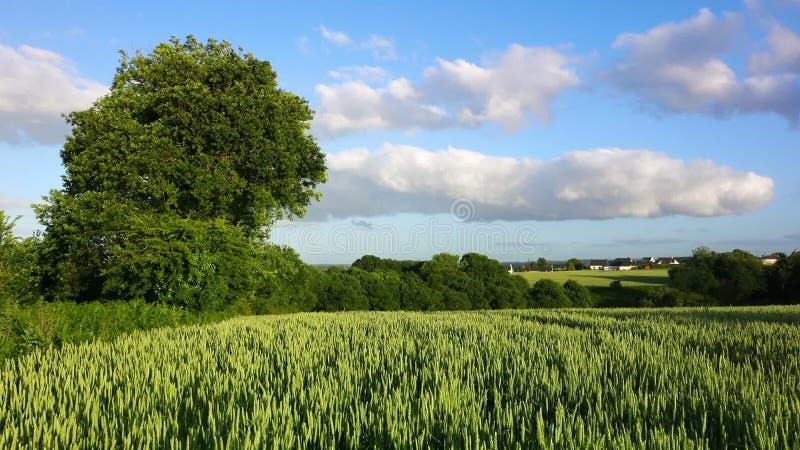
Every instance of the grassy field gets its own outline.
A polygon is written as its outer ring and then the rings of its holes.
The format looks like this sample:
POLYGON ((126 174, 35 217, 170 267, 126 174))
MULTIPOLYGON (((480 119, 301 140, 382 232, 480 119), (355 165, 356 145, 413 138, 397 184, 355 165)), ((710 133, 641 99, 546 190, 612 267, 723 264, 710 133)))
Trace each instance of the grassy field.
POLYGON ((647 270, 613 271, 581 270, 576 271, 534 272, 523 272, 517 273, 525 278, 532 284, 543 278, 552 279, 560 283, 572 279, 588 287, 602 286, 607 287, 614 280, 620 280, 623 286, 630 286, 649 287, 667 284, 669 279, 667 270, 647 270))
POLYGON ((731 309, 486 311, 431 313, 340 313, 238 318, 217 324, 138 332, 113 341, 74 345, 7 360, 0 368, 0 448, 609 448, 800 448, 800 306, 731 309))

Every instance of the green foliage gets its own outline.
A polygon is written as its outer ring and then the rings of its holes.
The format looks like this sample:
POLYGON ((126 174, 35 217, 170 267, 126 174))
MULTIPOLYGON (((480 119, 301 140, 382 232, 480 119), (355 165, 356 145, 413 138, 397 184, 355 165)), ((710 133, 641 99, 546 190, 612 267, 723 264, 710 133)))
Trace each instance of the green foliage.
POLYGON ((582 270, 584 269, 584 265, 582 261, 578 259, 574 258, 572 258, 567 261, 566 266, 566 270, 570 271, 575 270, 582 270))
POLYGON ((641 306, 652 307, 670 307, 705 305, 704 297, 697 293, 693 293, 665 286, 661 286, 651 290, 643 297, 641 306))
POLYGON ((27 354, 39 350, 51 348, 62 348, 65 344, 98 341, 107 341, 135 331, 190 324, 209 323, 232 317, 240 312, 232 308, 225 311, 197 313, 173 306, 146 303, 142 301, 91 302, 78 304, 69 302, 40 302, 25 304, 12 304, 0 306, 0 364, 5 359, 27 354))
POLYGON ((747 305, 785 301, 792 298, 791 288, 786 284, 785 271, 782 275, 776 272, 783 272, 786 262, 775 268, 765 267, 759 258, 739 249, 728 253, 717 253, 702 247, 695 250, 692 260, 669 271, 670 286, 683 291, 696 293, 703 296, 702 304, 739 305, 747 305))
POLYGON ((67 119, 73 129, 61 153, 66 172, 62 191, 52 191, 46 204, 38 207, 37 214, 45 229, 40 262, 41 286, 48 300, 87 301, 102 299, 142 299, 194 308, 218 308, 238 298, 254 298, 259 262, 258 240, 276 217, 304 215, 306 205, 318 195, 317 184, 325 180, 324 155, 307 131, 312 112, 304 100, 277 87, 276 75, 269 63, 232 48, 229 43, 210 40, 204 45, 191 36, 184 41, 174 39, 158 45, 150 54, 123 55, 109 94, 97 101, 90 109, 70 114, 67 119))
POLYGON ((563 308, 572 306, 572 302, 570 298, 567 294, 564 287, 555 281, 548 279, 543 279, 536 282, 531 288, 529 294, 529 306, 543 308, 563 308))
POLYGON ((398 272, 384 270, 371 272, 367 272, 356 268, 352 272, 360 284, 364 289, 369 300, 369 309, 372 310, 384 311, 399 310, 401 305, 400 302, 400 276, 398 272))
POLYGON ((566 294, 574 307, 589 307, 593 306, 592 299, 588 289, 576 281, 574 280, 567 280, 563 286, 566 294))
POLYGON ((365 448, 698 449, 714 448, 790 449, 800 447, 800 310, 796 307, 714 309, 449 312, 428 314, 393 313, 300 314, 285 316, 239 318, 218 324, 135 333, 113 341, 34 352, 0 368, 0 448, 312 448, 365 448))
POLYGON ((277 87, 277 76, 268 62, 258 60, 251 54, 236 50, 228 43, 209 40, 205 45, 190 35, 184 42, 174 38, 158 45, 148 54, 123 55, 109 93, 88 110, 72 113, 67 117, 73 131, 63 148, 62 157, 66 170, 64 194, 74 198, 92 192, 108 192, 131 208, 195 219, 224 219, 252 234, 283 213, 302 216, 306 205, 317 195, 316 184, 325 180, 324 155, 307 131, 312 114, 305 100, 277 87))
POLYGON ((413 272, 401 272, 400 296, 401 308, 405 310, 419 310, 424 311, 439 310, 443 309, 444 301, 442 292, 434 289, 427 285, 420 276, 413 272))
POLYGON ((361 284, 357 276, 351 273, 335 269, 330 269, 327 274, 327 284, 324 290, 323 299, 320 303, 319 309, 323 311, 345 311, 368 310, 370 307, 370 301, 366 290, 361 284))
POLYGON ((324 273, 304 263, 295 250, 289 247, 257 243, 252 247, 254 261, 250 261, 253 267, 251 275, 256 287, 255 291, 246 301, 250 308, 248 313, 262 314, 289 313, 303 311, 314 311, 317 307, 321 286, 325 282, 324 273))
POLYGON ((769 297, 779 303, 786 304, 800 304, 800 251, 788 256, 783 255, 776 264, 769 268, 767 275, 767 288, 769 293, 769 297))
POLYGON ((144 213, 116 201, 110 193, 87 193, 77 199, 55 192, 48 210, 58 212, 46 217, 47 232, 41 248, 42 285, 50 300, 81 302, 96 299, 138 299, 181 306, 197 310, 204 308, 213 309, 232 302, 253 289, 251 280, 253 265, 251 248, 241 229, 221 219, 198 220, 181 218, 173 214, 144 213))
POLYGON ((36 276, 36 253, 39 242, 36 238, 17 239, 13 234, 13 229, 16 219, 12 219, 6 216, 4 212, 0 210, 0 306, 7 304, 34 302, 39 299, 36 276))

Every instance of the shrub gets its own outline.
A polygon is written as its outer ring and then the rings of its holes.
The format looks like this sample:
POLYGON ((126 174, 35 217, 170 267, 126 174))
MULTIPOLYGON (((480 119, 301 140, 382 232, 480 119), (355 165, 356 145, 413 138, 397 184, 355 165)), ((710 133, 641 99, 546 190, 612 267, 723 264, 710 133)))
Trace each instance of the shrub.
POLYGON ((593 304, 590 293, 587 288, 576 281, 569 279, 564 284, 564 289, 573 306, 578 307, 591 307, 593 304))
POLYGON ((556 282, 550 279, 541 279, 535 283, 529 292, 529 306, 543 308, 560 308, 572 306, 572 302, 567 295, 563 286, 556 282))

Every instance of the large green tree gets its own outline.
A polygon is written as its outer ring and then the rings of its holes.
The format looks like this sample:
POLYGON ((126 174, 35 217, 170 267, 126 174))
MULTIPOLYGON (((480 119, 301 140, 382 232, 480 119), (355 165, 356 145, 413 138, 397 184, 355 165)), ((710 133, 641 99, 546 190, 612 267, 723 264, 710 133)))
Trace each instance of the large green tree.
MULTIPOLYGON (((66 170, 63 189, 51 192, 46 205, 39 208, 38 215, 45 228, 42 256, 42 284, 49 299, 88 300, 131 292, 146 299, 169 301, 174 293, 208 289, 207 281, 222 277, 218 283, 229 284, 224 275, 232 271, 223 266, 242 262, 229 258, 244 241, 261 238, 275 218, 302 216, 309 202, 318 196, 317 185, 325 180, 325 156, 307 130, 313 114, 304 99, 278 88, 276 75, 269 63, 215 39, 203 44, 191 36, 183 41, 174 38, 157 46, 149 53, 123 54, 109 93, 88 109, 66 116, 73 130, 60 153, 66 170), (159 255, 143 262, 135 258, 149 253, 159 255), (135 276, 136 269, 147 276, 153 283, 135 276), (163 286, 171 280, 184 286, 163 286), (204 223, 212 224, 207 233, 204 223)), ((188 298, 178 303, 193 304, 188 298)))

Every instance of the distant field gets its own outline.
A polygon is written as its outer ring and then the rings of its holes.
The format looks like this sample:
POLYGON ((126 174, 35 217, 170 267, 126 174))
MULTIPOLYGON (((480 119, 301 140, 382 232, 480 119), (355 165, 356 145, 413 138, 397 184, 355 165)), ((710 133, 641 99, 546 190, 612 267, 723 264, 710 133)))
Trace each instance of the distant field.
POLYGON ((600 286, 605 287, 609 286, 610 282, 614 280, 620 280, 623 286, 628 286, 632 287, 637 286, 643 287, 663 285, 667 283, 669 279, 667 270, 647 270, 613 271, 582 270, 576 271, 536 272, 523 272, 517 273, 525 278, 532 284, 541 279, 552 279, 560 283, 572 279, 588 287, 600 286))

